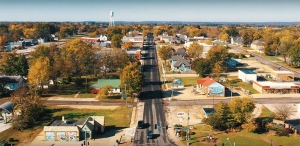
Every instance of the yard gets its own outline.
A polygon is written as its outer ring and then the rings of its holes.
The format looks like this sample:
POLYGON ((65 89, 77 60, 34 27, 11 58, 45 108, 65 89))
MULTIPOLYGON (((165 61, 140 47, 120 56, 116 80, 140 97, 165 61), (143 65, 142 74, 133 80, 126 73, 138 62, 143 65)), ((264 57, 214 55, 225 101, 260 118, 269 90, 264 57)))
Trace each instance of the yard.
MULTIPOLYGON (((178 77, 182 79, 182 85, 185 87, 189 86, 196 85, 196 81, 202 79, 202 77, 178 77)), ((168 88, 171 88, 172 86, 172 79, 171 77, 167 77, 166 80, 167 80, 166 83, 168 86, 168 88)), ((165 85, 163 84, 162 83, 163 89, 165 89, 165 85)), ((163 79, 162 80, 163 82, 163 79)))
MULTIPOLYGON (((239 132, 229 132, 228 134, 224 132, 220 131, 212 131, 210 127, 211 126, 203 125, 197 125, 192 127, 195 128, 191 130, 191 132, 195 132, 195 134, 190 136, 190 140, 191 146, 199 146, 197 145, 206 146, 211 146, 215 144, 213 141, 209 142, 208 140, 202 141, 203 140, 209 135, 216 139, 216 144, 220 145, 220 144, 224 143, 225 145, 226 146, 234 145, 235 144, 239 146, 267 146, 271 145, 271 141, 274 146, 280 146, 278 145, 285 146, 292 146, 299 145, 300 141, 299 136, 298 137, 274 136, 272 135, 267 132, 261 134, 249 132, 247 130, 243 130, 239 132), (226 139, 229 138, 228 140, 226 139)), ((258 119, 261 118, 267 118, 271 117, 272 113, 268 108, 264 107, 263 106, 263 110, 261 114, 258 119)), ((181 143, 185 144, 188 142, 184 139, 181 143)))
POLYGON ((246 90, 250 90, 248 91, 252 94, 259 94, 259 92, 253 88, 252 84, 249 84, 244 82, 236 77, 228 77, 228 80, 230 81, 220 83, 223 84, 223 85, 228 87, 229 88, 231 86, 244 88, 242 89, 246 90))
MULTIPOLYGON (((9 138, 13 138, 19 140, 18 145, 24 145, 28 144, 43 130, 43 126, 49 124, 52 119, 61 119, 61 115, 65 117, 65 119, 84 120, 89 116, 97 115, 100 116, 105 116, 105 119, 106 127, 112 128, 119 127, 129 127, 130 122, 130 118, 127 118, 127 115, 123 113, 126 109, 126 107, 119 107, 116 109, 112 110, 106 109, 108 110, 98 109, 78 109, 64 108, 53 106, 51 107, 47 107, 47 111, 44 117, 41 117, 42 123, 43 124, 33 127, 35 128, 25 130, 23 131, 15 130, 11 128, 7 130, 0 133, 0 141, 4 140, 8 141, 9 138)), ((130 116, 132 111, 132 109, 131 108, 127 108, 129 113, 130 116)))

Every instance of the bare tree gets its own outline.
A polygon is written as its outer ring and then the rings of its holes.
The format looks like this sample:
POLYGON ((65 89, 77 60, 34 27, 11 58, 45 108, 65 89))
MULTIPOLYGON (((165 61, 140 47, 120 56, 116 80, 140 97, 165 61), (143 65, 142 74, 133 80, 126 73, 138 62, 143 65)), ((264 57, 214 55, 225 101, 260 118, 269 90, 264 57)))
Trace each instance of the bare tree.
POLYGON ((281 119, 285 121, 287 119, 291 116, 295 114, 293 113, 292 109, 292 106, 291 106, 287 104, 276 104, 278 105, 274 105, 274 106, 276 110, 275 109, 275 114, 281 119))

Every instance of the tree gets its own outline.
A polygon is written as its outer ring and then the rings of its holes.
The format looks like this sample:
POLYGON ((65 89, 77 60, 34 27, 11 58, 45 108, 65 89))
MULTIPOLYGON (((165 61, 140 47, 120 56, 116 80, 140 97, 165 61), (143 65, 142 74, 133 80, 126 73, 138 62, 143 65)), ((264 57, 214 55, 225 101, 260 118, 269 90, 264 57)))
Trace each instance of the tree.
POLYGON ((123 45, 123 48, 128 49, 132 48, 133 47, 133 43, 131 41, 127 41, 129 42, 125 42, 123 45))
POLYGON ((245 123, 240 126, 244 129, 247 129, 248 132, 254 132, 256 130, 258 126, 253 119, 248 120, 246 123, 245 123))
POLYGON ((17 54, 14 52, 10 52, 6 53, 2 53, 2 56, 0 60, 1 66, 0 65, 0 70, 4 72, 5 74, 12 75, 16 75, 27 76, 29 67, 28 68, 28 63, 26 58, 25 55, 21 54, 17 54))
POLYGON ((198 44, 197 42, 193 42, 188 48, 187 50, 190 57, 192 58, 196 58, 201 57, 203 50, 203 46, 198 44))
POLYGON ((99 90, 98 94, 98 98, 99 100, 102 99, 107 98, 110 93, 110 92, 113 88, 114 87, 110 85, 106 85, 104 86, 99 90))
POLYGON ((293 65, 291 66, 299 68, 300 66, 300 38, 299 41, 295 41, 295 42, 289 50, 290 61, 290 65, 293 65))
POLYGON ((8 39, 6 35, 2 35, 1 37, 0 35, 0 52, 2 49, 3 51, 6 44, 8 41, 8 39))
POLYGON ((226 34, 227 32, 228 36, 233 37, 237 37, 239 34, 237 28, 233 26, 228 27, 226 30, 226 34))
POLYGON ((290 117, 290 116, 294 115, 293 111, 292 110, 292 106, 285 104, 281 104, 273 106, 275 107, 275 113, 280 119, 284 121, 290 117))
POLYGON ((133 93, 137 93, 141 92, 142 88, 143 84, 144 86, 144 81, 145 77, 141 71, 140 70, 140 65, 136 62, 132 63, 131 63, 128 65, 121 71, 120 76, 121 82, 120 86, 121 88, 125 88, 125 84, 126 84, 128 93, 129 93, 132 98, 133 93))
POLYGON ((30 67, 28 75, 28 81, 32 89, 34 88, 36 92, 37 88, 38 88, 40 92, 41 93, 43 89, 43 83, 47 81, 49 81, 50 77, 50 72, 51 70, 50 65, 50 61, 48 57, 41 57, 37 59, 30 67))
POLYGON ((206 59, 210 61, 213 64, 211 64, 213 67, 216 62, 220 62, 220 60, 225 67, 226 63, 225 65, 226 61, 226 60, 228 56, 228 50, 223 46, 213 46, 208 52, 206 56, 206 59))
POLYGON ((225 72, 225 68, 223 62, 221 61, 219 61, 215 63, 213 67, 212 71, 216 76, 218 80, 219 78, 221 73, 225 72))
POLYGON ((111 42, 112 46, 116 48, 121 48, 121 47, 122 39, 121 41, 122 37, 120 34, 114 34, 112 37, 111 42))
POLYGON ((166 63, 166 60, 171 58, 172 57, 173 49, 171 46, 163 46, 158 49, 158 54, 161 59, 165 60, 166 63))
POLYGON ((251 119, 251 115, 253 112, 255 108, 255 106, 254 102, 251 98, 245 97, 242 98, 238 97, 232 99, 229 104, 229 107, 232 113, 234 119, 238 124, 242 124, 248 121, 247 120, 247 119, 251 119))
POLYGON ((192 63, 192 69, 196 71, 196 72, 200 77, 204 77, 211 73, 211 71, 212 69, 209 61, 203 58, 196 58, 192 63))
POLYGON ((38 96, 29 96, 27 95, 28 89, 24 86, 20 86, 18 90, 17 90, 11 94, 10 101, 15 104, 14 109, 14 113, 17 113, 17 115, 14 115, 14 119, 12 123, 13 128, 18 130, 22 130, 33 127, 34 125, 38 125, 40 121, 39 120, 41 116, 45 113, 45 109, 43 103, 38 96))
POLYGON ((204 43, 208 45, 213 45, 213 42, 210 40, 205 40, 204 43))

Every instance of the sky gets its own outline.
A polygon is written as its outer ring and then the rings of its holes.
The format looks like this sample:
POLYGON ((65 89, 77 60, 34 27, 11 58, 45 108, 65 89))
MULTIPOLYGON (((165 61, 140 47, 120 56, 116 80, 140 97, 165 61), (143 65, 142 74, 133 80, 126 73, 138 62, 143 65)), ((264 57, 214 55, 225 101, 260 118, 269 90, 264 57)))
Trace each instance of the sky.
POLYGON ((59 21, 103 21, 108 22, 110 19, 110 11, 114 11, 114 21, 177 21, 200 22, 300 22, 300 0, 0 0, 0 21, 59 21))

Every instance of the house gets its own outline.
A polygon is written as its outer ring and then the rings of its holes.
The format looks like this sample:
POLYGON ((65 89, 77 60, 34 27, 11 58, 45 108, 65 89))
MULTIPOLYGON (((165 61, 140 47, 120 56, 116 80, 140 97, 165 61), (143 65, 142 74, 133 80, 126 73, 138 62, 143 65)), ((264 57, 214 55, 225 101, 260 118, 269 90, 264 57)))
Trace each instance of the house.
POLYGON ((108 37, 104 35, 100 35, 99 38, 100 42, 103 41, 107 41, 108 38, 106 38, 108 37))
POLYGON ((286 82, 278 82, 266 81, 262 81, 260 82, 253 82, 253 88, 260 92, 262 94, 294 94, 299 93, 299 85, 295 84, 296 83, 286 82))
POLYGON ((82 37, 79 39, 86 42, 90 42, 95 43, 100 42, 99 38, 94 38, 86 37, 82 37))
POLYGON ((173 52, 173 56, 182 56, 186 58, 189 57, 189 56, 185 48, 182 47, 176 48, 176 46, 172 47, 175 49, 175 52, 173 52))
POLYGON ((209 96, 214 96, 225 97, 225 87, 219 83, 209 77, 207 77, 200 80, 197 80, 196 83, 196 90, 199 94, 203 94, 209 96))
POLYGON ((6 89, 10 91, 14 91, 18 89, 24 82, 24 81, 23 77, 19 76, 0 76, 0 86, 4 87, 4 89, 6 89))
POLYGON ((294 73, 290 71, 272 71, 271 74, 274 79, 281 82, 282 81, 286 81, 284 82, 290 81, 294 81, 294 73))
POLYGON ((138 48, 133 48, 131 49, 127 49, 126 52, 127 53, 129 57, 133 58, 137 58, 140 59, 141 57, 141 50, 138 48))
POLYGON ((258 51, 263 50, 264 46, 264 42, 262 41, 256 40, 252 42, 250 48, 258 51))
POLYGON ((158 37, 160 40, 161 42, 162 40, 166 43, 168 43, 172 44, 173 42, 173 36, 163 35, 159 35, 158 37))
POLYGON ((241 59, 237 59, 229 58, 228 60, 227 58, 227 63, 228 67, 236 67, 239 63, 240 65, 241 59))
POLYGON ((248 83, 252 83, 254 80, 256 83, 257 79, 257 74, 251 70, 238 70, 238 78, 242 80, 244 82, 248 83))
POLYGON ((9 42, 7 46, 6 47, 6 51, 10 51, 16 49, 23 49, 25 46, 26 45, 22 42, 9 42))
POLYGON ((12 119, 13 115, 13 103, 11 102, 6 102, 1 105, 0 106, 0 114, 1 112, 0 117, 0 122, 2 119, 3 123, 7 123, 12 119))
POLYGON ((241 37, 231 37, 231 44, 236 45, 242 45, 242 42, 243 38, 241 37))
POLYGON ((25 46, 32 46, 36 44, 36 42, 32 39, 25 39, 21 42, 23 42, 25 46))
POLYGON ((191 62, 190 60, 186 60, 185 57, 181 56, 177 55, 179 56, 172 56, 170 60, 171 67, 171 71, 182 72, 190 71, 191 69, 191 62))
POLYGON ((119 79, 98 79, 98 82, 95 84, 94 84, 91 86, 92 90, 91 92, 94 93, 98 93, 99 90, 103 87, 107 85, 111 85, 113 88, 111 92, 112 93, 121 93, 121 88, 119 86, 121 82, 121 80, 119 79))
POLYGON ((51 123, 48 126, 44 126, 43 133, 44 131, 44 139, 47 141, 78 141, 82 140, 86 138, 91 139, 95 138, 96 134, 99 133, 104 132, 105 128, 105 121, 104 116, 90 116, 85 120, 68 120, 64 118, 64 116, 63 115, 61 120, 56 120, 51 123))

